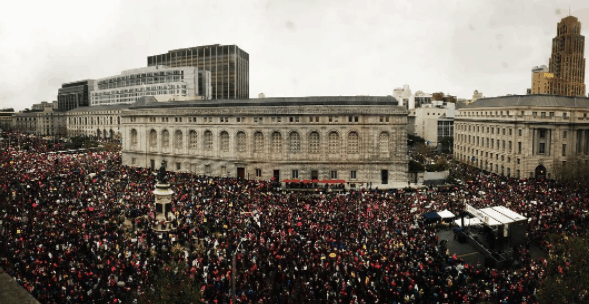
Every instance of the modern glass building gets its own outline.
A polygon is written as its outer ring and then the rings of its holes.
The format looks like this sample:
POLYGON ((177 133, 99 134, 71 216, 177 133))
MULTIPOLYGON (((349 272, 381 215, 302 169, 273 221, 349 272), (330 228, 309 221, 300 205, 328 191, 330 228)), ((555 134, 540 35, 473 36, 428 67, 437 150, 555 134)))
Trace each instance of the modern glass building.
POLYGON ((164 65, 170 67, 177 67, 192 66, 204 69, 211 72, 212 99, 249 99, 249 54, 244 51, 235 45, 222 45, 216 44, 212 45, 201 46, 172 50, 167 53, 158 55, 150 56, 147 59, 148 66, 164 65))
POLYGON ((80 107, 85 106, 89 106, 90 100, 90 95, 94 87, 94 80, 81 80, 78 81, 67 83, 62 84, 62 87, 58 91, 58 109, 61 111, 66 111, 80 107))

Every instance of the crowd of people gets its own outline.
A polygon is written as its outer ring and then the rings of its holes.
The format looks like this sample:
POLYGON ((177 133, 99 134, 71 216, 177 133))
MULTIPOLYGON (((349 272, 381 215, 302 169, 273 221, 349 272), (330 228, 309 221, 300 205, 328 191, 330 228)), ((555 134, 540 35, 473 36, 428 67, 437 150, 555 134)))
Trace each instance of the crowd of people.
MULTIPOLYGON (((150 169, 122 166, 120 151, 90 152, 79 154, 56 154, 21 151, 10 148, 1 150, 0 162, 0 266, 42 303, 133 303, 157 283, 154 274, 172 263, 186 263, 188 274, 201 284, 203 303, 231 303, 231 295, 235 292, 238 303, 446 303, 491 301, 503 303, 536 303, 537 282, 544 276, 546 260, 531 258, 528 247, 518 248, 518 269, 499 270, 466 263, 439 250, 438 227, 423 221, 423 212, 447 209, 456 214, 462 212, 465 201, 476 207, 505 206, 531 219, 528 228, 530 242, 546 250, 550 248, 547 236, 554 233, 576 235, 587 232, 589 202, 586 189, 571 194, 554 182, 512 179, 482 173, 460 165, 454 165, 453 171, 466 181, 463 185, 441 189, 433 188, 420 192, 384 191, 364 189, 332 192, 314 191, 285 191, 269 181, 238 180, 169 172, 169 182, 174 190, 172 211, 178 219, 177 228, 165 233, 154 232, 151 228, 155 223, 153 191, 157 177, 150 169), (236 260, 236 272, 231 268, 234 256, 236 260), (230 281, 234 276, 236 280, 235 291, 230 281)), ((34 141, 35 151, 45 151, 43 141, 34 141)))

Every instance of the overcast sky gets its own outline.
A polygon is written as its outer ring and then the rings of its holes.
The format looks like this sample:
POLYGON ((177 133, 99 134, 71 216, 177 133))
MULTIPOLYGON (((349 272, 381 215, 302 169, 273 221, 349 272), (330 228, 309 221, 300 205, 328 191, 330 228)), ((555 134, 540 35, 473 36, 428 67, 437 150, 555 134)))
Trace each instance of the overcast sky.
POLYGON ((408 83, 413 93, 419 90, 429 93, 442 91, 463 98, 471 98, 475 88, 487 96, 524 94, 531 83, 531 67, 548 63, 557 23, 570 12, 583 23, 581 34, 589 37, 589 0, 557 1, 505 0, 495 1, 348 1, 344 0, 248 1, 101 1, 11 1, 4 4, 0 14, 0 108, 11 107, 18 111, 39 102, 56 100, 58 89, 64 82, 113 76, 124 70, 147 66, 147 56, 165 53, 169 50, 200 45, 217 44, 237 45, 250 54, 250 98, 262 92, 269 97, 355 95, 383 96, 392 94, 394 89, 408 83), (559 7, 562 15, 555 13, 559 7))

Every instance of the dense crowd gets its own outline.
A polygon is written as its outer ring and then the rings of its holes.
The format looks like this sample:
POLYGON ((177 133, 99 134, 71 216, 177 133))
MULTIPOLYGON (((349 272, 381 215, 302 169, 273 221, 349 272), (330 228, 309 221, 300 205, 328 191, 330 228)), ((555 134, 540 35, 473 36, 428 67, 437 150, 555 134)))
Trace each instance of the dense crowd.
POLYGON ((172 212, 180 219, 174 231, 159 234, 148 228, 154 223, 153 192, 157 177, 149 169, 122 167, 120 152, 90 152, 82 154, 55 154, 17 151, 11 148, 2 150, 0 157, 0 266, 42 303, 131 303, 152 286, 154 273, 172 262, 187 262, 189 274, 202 283, 202 297, 205 303, 231 303, 231 277, 236 275, 238 303, 446 303, 492 301, 503 303, 536 303, 537 282, 543 277, 546 260, 531 258, 528 247, 518 248, 518 269, 499 270, 468 264, 439 250, 438 227, 424 221, 422 215, 426 211, 448 209, 456 214, 462 211, 464 202, 479 207, 503 205, 530 218, 528 233, 530 241, 547 250, 550 246, 547 235, 554 233, 578 234, 587 232, 589 201, 585 188, 573 193, 552 182, 511 179, 482 173, 457 165, 452 169, 466 181, 462 186, 416 192, 365 190, 342 192, 287 192, 274 188, 272 183, 170 173, 169 179, 174 191, 172 212), (236 251, 237 271, 232 273, 231 260, 236 251))

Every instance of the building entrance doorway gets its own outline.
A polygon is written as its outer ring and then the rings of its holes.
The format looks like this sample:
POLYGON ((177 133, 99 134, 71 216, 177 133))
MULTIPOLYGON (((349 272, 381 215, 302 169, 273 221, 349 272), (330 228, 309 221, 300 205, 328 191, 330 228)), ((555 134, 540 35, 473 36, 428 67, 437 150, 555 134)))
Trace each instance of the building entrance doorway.
POLYGON ((237 167, 237 178, 241 180, 243 180, 245 177, 245 168, 241 167, 237 167))
POLYGON ((274 181, 280 181, 280 170, 273 170, 273 173, 274 181))
POLYGON ((545 179, 546 177, 546 168, 542 165, 538 165, 535 170, 535 177, 538 179, 545 179))
POLYGON ((388 184, 388 170, 381 170, 381 178, 382 184, 388 184))

